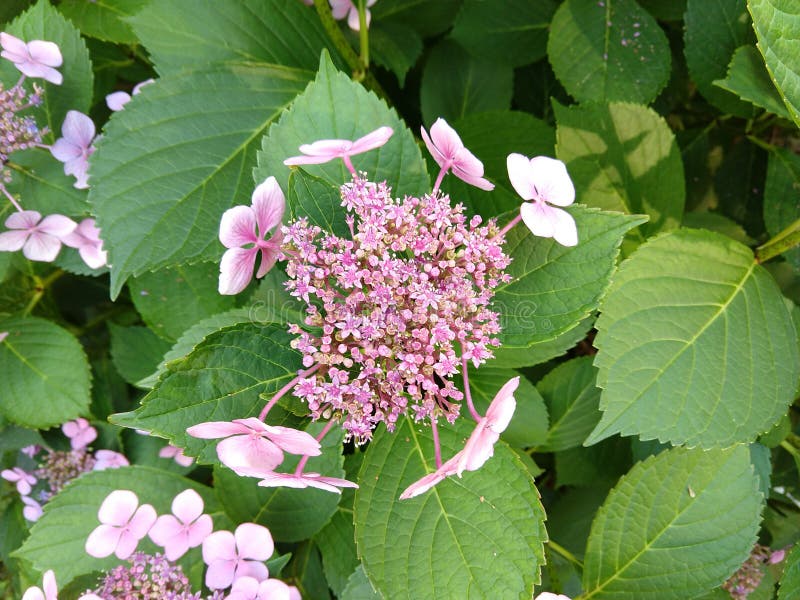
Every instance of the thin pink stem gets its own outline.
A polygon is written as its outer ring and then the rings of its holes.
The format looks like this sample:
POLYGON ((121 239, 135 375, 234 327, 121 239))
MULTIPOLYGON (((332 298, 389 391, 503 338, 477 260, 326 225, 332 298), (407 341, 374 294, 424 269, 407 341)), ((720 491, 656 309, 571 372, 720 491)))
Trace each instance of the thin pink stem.
POLYGON ((445 162, 440 171, 435 182, 431 195, 435 195, 438 191, 445 175, 449 170, 451 165, 449 162, 445 162))
POLYGON ((519 214, 515 217, 498 232, 492 239, 493 241, 503 236, 512 228, 518 223, 522 220, 521 214, 519 214))
POLYGON ((18 212, 23 212, 22 208, 17 202, 14 198, 7 190, 3 184, 0 184, 0 190, 12 204, 18 212))
POLYGON ((268 413, 278 400, 283 396, 295 385, 302 379, 315 372, 322 366, 317 364, 304 371, 300 371, 297 376, 293 379, 277 392, 262 410, 259 416, 260 420, 264 421, 268 413))
POLYGON ((14 86, 16 89, 16 87, 20 87, 25 80, 26 79, 26 75, 23 73, 20 78, 14 86))
MULTIPOLYGON (((324 438, 336 422, 332 418, 326 424, 321 431, 315 438, 319 443, 324 438)), ((295 471, 295 475, 301 475, 305 466, 307 462, 311 455, 303 455, 300 460, 295 471)))
POLYGON ((349 156, 345 155, 341 157, 345 165, 348 169, 352 175, 356 175, 356 172, 354 167, 351 161, 349 156))
POLYGON ((436 421, 432 419, 431 422, 431 426, 433 437, 435 454, 435 458, 437 470, 441 468, 442 464, 441 454, 441 450, 438 431, 436 421))
POLYGON ((474 420, 479 424, 482 418, 475 408, 472 400, 468 376, 468 361, 463 355, 463 349, 462 352, 462 372, 464 384, 464 390, 469 410, 474 420))

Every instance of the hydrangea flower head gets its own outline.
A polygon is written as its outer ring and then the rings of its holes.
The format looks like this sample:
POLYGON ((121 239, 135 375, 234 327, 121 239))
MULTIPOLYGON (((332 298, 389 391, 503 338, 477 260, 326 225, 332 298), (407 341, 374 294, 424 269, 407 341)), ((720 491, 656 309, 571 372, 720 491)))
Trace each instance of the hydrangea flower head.
POLYGON ((88 189, 88 158, 94 151, 93 143, 96 130, 93 121, 86 115, 78 111, 69 110, 62 126, 62 137, 57 140, 51 148, 51 154, 58 160, 64 164, 64 174, 75 176, 76 180, 74 187, 80 189, 88 189))
POLYGON ((204 504, 202 499, 198 493, 191 489, 187 489, 176 496, 172 503, 172 514, 159 516, 148 535, 156 544, 164 548, 167 559, 173 561, 181 557, 191 548, 201 545, 204 539, 210 535, 213 529, 213 524, 211 516, 203 513, 204 504))
POLYGON ((56 85, 60 85, 63 79, 62 75, 56 68, 62 65, 63 59, 58 45, 48 41, 36 40, 26 43, 22 40, 2 31, 0 35, 0 45, 3 49, 0 55, 13 63, 18 70, 28 77, 42 78, 56 85))
POLYGON ((27 589, 22 598, 22 600, 57 600, 57 585, 54 572, 49 570, 44 573, 43 580, 43 588, 41 589, 36 586, 31 587, 27 589))
POLYGON ((90 533, 85 545, 86 552, 91 556, 101 558, 114 554, 120 559, 126 559, 135 551, 139 541, 145 537, 156 520, 156 511, 150 504, 144 504, 139 507, 138 498, 134 492, 127 490, 115 490, 109 494, 103 502, 99 510, 98 515, 101 524, 90 533))
POLYGON ((206 586, 211 589, 223 589, 229 587, 236 579, 246 576, 262 581, 270 576, 264 561, 272 555, 274 548, 272 536, 267 528, 253 523, 243 523, 238 526, 234 533, 227 531, 217 531, 206 537, 202 544, 203 560, 208 566, 205 578, 206 586))
POLYGON ((63 238, 74 231, 78 225, 66 216, 55 214, 44 217, 37 211, 27 210, 11 214, 5 221, 5 225, 10 231, 0 233, 0 251, 16 251, 22 249, 24 257, 34 261, 52 262, 58 254, 61 248, 63 238))

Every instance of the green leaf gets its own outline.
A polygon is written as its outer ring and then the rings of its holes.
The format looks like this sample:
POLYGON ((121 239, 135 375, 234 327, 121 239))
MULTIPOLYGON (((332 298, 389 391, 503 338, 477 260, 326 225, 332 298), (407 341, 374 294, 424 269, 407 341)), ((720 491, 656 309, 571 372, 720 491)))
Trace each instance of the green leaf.
POLYGON ((562 486, 595 487, 611 487, 631 467, 633 460, 631 446, 628 440, 617 437, 605 440, 593 448, 575 447, 555 453, 555 466, 557 485, 562 486))
POLYGON ((611 213, 576 205, 568 209, 577 222, 579 244, 574 247, 565 247, 548 238, 534 237, 523 224, 514 227, 506 235, 505 253, 515 257, 507 271, 514 280, 498 287, 492 307, 500 314, 502 330, 500 340, 504 346, 522 348, 548 341, 573 328, 595 310, 608 285, 614 269, 619 246, 626 231, 646 221, 645 217, 611 213))
POLYGON ((421 91, 421 107, 424 123, 430 125, 440 116, 451 123, 472 113, 495 110, 510 110, 513 90, 513 71, 511 66, 499 64, 470 56, 462 47, 450 40, 446 39, 437 44, 430 52, 422 74, 421 91))
MULTIPOLYGON (((273 324, 242 323, 211 334, 183 360, 170 366, 170 370, 142 401, 142 405, 133 412, 114 415, 111 420, 117 425, 147 430, 158 436, 168 438, 172 444, 185 449, 187 455, 198 456, 201 462, 218 463, 215 451, 216 441, 201 440, 188 436, 185 429, 200 422, 229 420, 257 415, 265 403, 260 397, 262 393, 270 396, 295 377, 301 365, 299 353, 289 347, 292 335, 286 333, 286 327, 273 324)), ((278 417, 282 411, 277 407, 273 410, 278 417)))
MULTIPOLYGON (((800 157, 787 149, 779 148, 773 148, 769 154, 764 195, 763 213, 765 225, 770 235, 775 236, 795 221, 800 213, 800 157)), ((800 272, 800 249, 794 248, 784 253, 785 257, 793 266, 796 271, 800 272)))
MULTIPOLYGON (((216 524, 216 528, 220 528, 221 509, 212 489, 186 478, 150 467, 133 466, 87 473, 72 482, 46 504, 44 514, 33 526, 30 536, 16 553, 18 557, 30 561, 41 571, 53 569, 60 588, 78 576, 112 568, 121 562, 115 556, 99 559, 89 556, 85 550, 86 539, 99 524, 97 513, 105 497, 116 489, 130 490, 137 494, 140 504, 150 503, 159 514, 170 514, 172 499, 179 493, 190 488, 198 492, 205 502, 204 512, 211 515, 216 524)), ((191 550, 181 562, 184 569, 191 564, 202 564, 199 548, 191 550)), ((146 538, 140 544, 140 548, 152 554, 158 548, 146 538)))
POLYGON ((556 3, 552 0, 496 0, 490 3, 483 0, 465 0, 458 14, 451 36, 475 58, 486 60, 499 64, 508 64, 515 67, 535 62, 546 55, 547 30, 556 8, 556 3))
POLYGON ((532 346, 523 348, 505 347, 501 346, 493 351, 495 356, 495 364, 510 368, 518 368, 540 364, 562 355, 585 339, 595 320, 593 315, 583 320, 576 326, 551 340, 538 343, 532 346))
POLYGON ((88 361, 80 343, 73 335, 50 321, 36 317, 11 317, 0 320, 0 332, 8 332, 8 336, 0 343, 0 379, 3 383, 3 392, 0 398, 0 413, 12 422, 34 429, 45 429, 86 414, 89 406, 91 386, 88 361))
POLYGON ((443 32, 450 28, 461 5, 462 0, 439 0, 432 2, 425 0, 393 0, 389 2, 376 3, 371 9, 373 17, 373 22, 394 22, 406 24, 424 37, 430 37, 443 32))
POLYGON ((321 49, 330 47, 330 43, 314 10, 292 0, 241 0, 221 3, 214 0, 159 0, 148 5, 129 21, 135 33, 149 52, 156 69, 162 76, 198 66, 232 62, 267 63, 291 68, 312 70, 316 69, 321 49))
POLYGON ((671 58, 668 40, 654 18, 633 0, 567 0, 558 9, 551 24, 547 50, 548 57, 556 75, 567 91, 579 102, 601 101, 628 101, 645 105, 654 100, 669 80, 671 58))
POLYGON ((751 43, 753 36, 750 20, 747 14, 746 0, 729 0, 722 2, 712 2, 708 0, 688 0, 685 17, 684 52, 690 76, 705 99, 722 111, 746 118, 752 117, 754 110, 751 104, 742 101, 735 95, 714 85, 714 81, 725 78, 727 68, 736 49, 741 46, 751 43))
POLYGON ((536 450, 543 452, 552 452, 564 450, 581 445, 600 419, 599 405, 600 391, 596 386, 596 368, 592 365, 593 356, 584 356, 569 361, 560 365, 551 371, 536 385, 545 400, 550 417, 550 426, 545 440, 536 450))
POLYGON ((0 5, 0 24, 6 23, 15 17, 24 10, 33 4, 34 0, 8 0, 0 5))
POLYGON ((324 575, 319 551, 315 544, 309 540, 295 547, 291 561, 287 567, 283 578, 291 580, 298 589, 303 598, 312 598, 316 600, 330 600, 330 593, 324 575))
POLYGON ((355 542, 355 531, 353 519, 352 495, 348 506, 344 506, 345 498, 343 497, 337 509, 325 527, 313 538, 321 551, 324 573, 329 585, 337 596, 342 597, 342 592, 348 584, 348 579, 352 573, 360 564, 357 554, 355 542))
POLYGON ((758 531, 762 500, 746 446, 738 446, 728 450, 690 450, 679 448, 671 449, 634 466, 611 492, 595 518, 586 551, 583 576, 584 592, 582 599, 628 597, 684 600, 700 594, 720 584, 739 567, 748 556, 758 531))
POLYGON ((12 159, 6 165, 12 172, 12 182, 6 186, 9 192, 23 198, 26 210, 36 210, 45 215, 55 213, 62 214, 76 218, 82 217, 89 209, 86 191, 74 188, 75 178, 64 174, 63 164, 54 159, 48 151, 39 148, 14 153, 12 159))
POLYGON ((349 578, 345 587, 341 595, 342 600, 379 600, 383 597, 375 591, 366 574, 362 565, 359 565, 349 578))
POLYGON ((603 417, 585 444, 591 444, 616 433, 707 448, 751 441, 774 424, 791 404, 800 372, 797 337, 790 314, 772 277, 757 263, 750 249, 721 235, 699 230, 681 230, 655 239, 640 247, 620 268, 602 305, 595 345, 599 350, 596 359, 603 417))
MULTIPOLYGON (((545 507, 547 514, 547 528, 549 537, 581 559, 585 550, 593 518, 607 496, 608 488, 596 483, 588 487, 571 487, 564 490, 560 490, 558 494, 550 498, 545 507)), ((553 554, 549 553, 548 562, 553 554)))
POLYGON ((255 151, 260 137, 307 81, 309 73, 281 67, 246 65, 230 65, 166 77, 147 86, 121 111, 113 115, 92 159, 90 200, 94 206, 112 266, 111 295, 115 298, 128 277, 165 266, 206 258, 219 259, 222 250, 217 239, 219 220, 223 212, 233 204, 248 204, 253 188, 249 178, 241 176, 255 164, 255 151))
MULTIPOLYGON (((361 469, 355 503, 356 540, 365 570, 375 587, 386 597, 422 599, 447 597, 470 598, 530 598, 543 561, 544 513, 531 477, 517 457, 501 442, 495 445, 494 456, 478 471, 465 473, 463 478, 450 477, 419 497, 402 501, 397 498, 408 485, 435 469, 432 439, 428 428, 421 428, 406 417, 400 420, 394 433, 379 430, 370 444, 361 469)), ((457 428, 441 427, 440 434, 444 458, 449 458, 462 448, 471 426, 464 419, 457 428)))
MULTIPOLYGON (((511 185, 507 172, 507 156, 514 151, 531 157, 539 155, 554 155, 555 132, 551 126, 525 112, 515 111, 487 111, 466 116, 453 124, 464 144, 484 165, 486 177, 497 185, 493 191, 487 192, 466 183, 451 174, 444 178, 442 190, 449 193, 453 202, 463 203, 472 213, 490 217, 518 208, 522 201, 511 185)), ((431 161, 433 168, 438 171, 439 166, 431 161)))
POLYGON ((741 225, 729 218, 718 213, 710 212, 692 212, 684 214, 682 226, 686 228, 704 229, 720 233, 745 245, 754 245, 755 241, 747 234, 741 225))
POLYGON ((755 46, 745 45, 736 50, 728 67, 727 78, 714 81, 714 84, 737 95, 742 99, 781 117, 791 120, 791 117, 780 95, 770 79, 762 58, 755 46))
POLYGON ((640 5, 645 8, 658 19, 669 21, 680 21, 686 9, 686 0, 637 0, 640 5))
POLYGON ((375 62, 393 72, 397 78, 401 87, 403 87, 407 73, 415 64, 423 50, 423 43, 418 33, 408 26, 404 24, 379 21, 374 21, 369 30, 369 43, 371 56, 375 62))
POLYGON ((768 71, 795 123, 800 127, 800 69, 797 64, 798 42, 800 38, 800 15, 792 0, 748 0, 748 6, 758 41, 758 47, 765 60, 768 71))
POLYGON ((174 341, 187 329, 200 320, 233 308, 235 304, 235 297, 220 295, 217 290, 219 267, 215 261, 179 266, 141 275, 130 280, 129 285, 133 302, 145 322, 156 334, 169 341, 174 341))
MULTIPOLYGON (((336 511, 340 498, 339 494, 317 489, 267 488, 258 486, 258 478, 239 476, 228 468, 216 465, 214 471, 215 488, 218 492, 219 500, 228 516, 235 522, 254 522, 267 526, 275 540, 283 542, 298 542, 312 537, 326 525, 336 511)), ((337 427, 334 432, 329 432, 322 441, 322 455, 310 458, 304 470, 338 478, 344 477, 342 450, 343 430, 337 427)), ((294 472, 300 456, 287 454, 279 469, 283 472, 294 472)), ((323 427, 320 423, 312 423, 305 429, 314 436, 318 435, 323 427)))
POLYGON ((635 239, 641 240, 663 230, 674 229, 680 224, 685 202, 685 187, 683 165, 676 140, 665 120, 649 108, 625 103, 564 107, 555 103, 554 108, 558 125, 556 153, 559 159, 565 162, 575 185, 578 201, 607 210, 650 215, 649 221, 633 234, 635 239))
POLYGON ((345 220, 346 210, 342 205, 342 198, 339 185, 334 185, 324 180, 305 173, 302 169, 294 169, 290 175, 289 180, 287 197, 290 215, 292 220, 302 217, 307 217, 310 224, 318 226, 324 230, 341 237, 349 237, 349 229, 345 220))
POLYGON ((135 44, 139 41, 127 20, 148 4, 148 0, 96 0, 92 2, 87 2, 83 0, 62 0, 58 7, 59 11, 76 25, 84 35, 111 42, 123 44, 135 44))
MULTIPOLYGON (((366 171, 372 181, 387 180, 398 196, 422 194, 430 191, 430 184, 425 165, 414 137, 394 110, 336 68, 324 52, 317 77, 293 103, 263 139, 254 176, 255 182, 260 182, 270 176, 275 176, 285 190, 291 169, 283 164, 284 159, 301 154, 298 146, 322 139, 345 139, 354 140, 382 126, 391 126, 395 133, 383 147, 352 157, 352 161, 357 171, 366 171)), ((324 164, 303 166, 304 171, 333 185, 339 186, 350 180, 350 174, 340 159, 324 164)))
POLYGON ((137 326, 125 327, 117 325, 112 322, 108 324, 111 337, 111 354, 115 367, 128 383, 134 384, 139 380, 152 373, 170 347, 169 343, 160 338, 147 327, 137 326))
MULTIPOLYGON (((87 48, 78 30, 45 0, 40 0, 36 4, 19 16, 2 30, 27 42, 34 40, 42 40, 54 42, 59 46, 63 59, 63 65, 58 69, 64 77, 61 85, 55 85, 42 79, 35 80, 44 88, 43 103, 34 113, 39 128, 48 127, 54 139, 60 136, 62 124, 68 110, 77 110, 87 114, 91 104, 93 89, 92 66, 87 48)), ((3 60, 0 64, 0 80, 7 82, 16 81, 20 75, 19 71, 8 61, 3 60)))
POLYGON ((778 595, 778 600, 791 600, 800 594, 800 545, 796 545, 788 555, 780 581, 778 595))

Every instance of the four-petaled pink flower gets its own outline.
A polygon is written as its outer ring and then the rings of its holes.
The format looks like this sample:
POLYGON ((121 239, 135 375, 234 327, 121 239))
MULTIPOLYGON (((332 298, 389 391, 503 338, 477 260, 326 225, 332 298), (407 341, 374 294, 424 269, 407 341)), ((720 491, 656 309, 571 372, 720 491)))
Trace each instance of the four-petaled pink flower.
POLYGON ((38 211, 25 210, 11 214, 5 221, 5 226, 12 231, 0 232, 0 251, 15 251, 22 249, 24 256, 30 260, 48 262, 53 262, 61 249, 62 239, 76 228, 77 224, 67 217, 58 214, 48 215, 43 219, 38 211))
POLYGON ((63 78, 61 74, 56 68, 62 65, 63 59, 58 45, 50 41, 33 40, 27 44, 22 40, 2 31, 0 35, 0 44, 3 49, 0 55, 14 63, 15 67, 25 75, 31 77, 44 79, 56 85, 61 85, 63 78))
POLYGON ((308 433, 285 427, 267 425, 257 418, 252 417, 244 419, 236 419, 231 422, 206 422, 187 428, 187 434, 202 439, 227 438, 217 444, 217 453, 221 461, 227 466, 237 472, 241 469, 263 469, 270 471, 283 462, 283 450, 292 454, 315 456, 321 454, 320 444, 308 433))
POLYGON ((133 87, 131 95, 124 91, 119 91, 108 94, 105 99, 109 109, 114 112, 122 110, 127 103, 132 99, 132 96, 138 95, 140 92, 142 87, 154 82, 155 80, 151 78, 137 84, 133 87))
POLYGON ((1 477, 12 483, 16 483, 17 490, 21 496, 27 496, 32 491, 32 486, 36 484, 37 478, 26 471, 18 467, 14 467, 11 469, 7 469, 0 472, 1 477))
POLYGON ((325 163, 340 157, 352 174, 356 172, 349 157, 383 146, 393 134, 392 128, 383 126, 354 141, 341 139, 332 139, 320 140, 310 144, 300 145, 299 150, 304 154, 286 159, 283 163, 288 166, 304 165, 325 163))
POLYGON ((130 464, 128 460, 123 454, 109 450, 102 449, 97 451, 94 453, 95 463, 92 469, 96 471, 108 469, 119 468, 130 464))
POLYGON ((164 458, 173 459, 179 466, 188 467, 192 465, 194 461, 193 457, 186 456, 183 452, 184 449, 168 444, 159 450, 159 457, 164 458))
POLYGON ((421 494, 427 491, 442 481, 447 477, 454 475, 456 473, 457 465, 463 453, 463 449, 435 471, 423 477, 406 488, 399 498, 402 500, 412 498, 421 494))
POLYGON ((223 589, 228 587, 238 578, 246 576, 262 581, 269 577, 268 569, 263 562, 272 555, 274 548, 272 536, 267 528, 253 523, 243 523, 238 526, 233 534, 229 531, 217 531, 206 537, 202 545, 203 560, 208 566, 205 578, 206 585, 211 589, 223 589))
POLYGON ((91 556, 101 558, 114 554, 120 559, 126 559, 135 551, 139 541, 145 537, 156 520, 157 516, 155 509, 149 504, 138 505, 138 498, 134 492, 127 490, 115 490, 109 494, 103 502, 99 510, 98 515, 101 524, 90 533, 85 545, 86 552, 91 556))
POLYGON ((430 128, 430 138, 425 129, 421 126, 421 135, 429 151, 437 163, 442 169, 433 188, 437 191, 445 173, 450 170, 460 179, 471 185, 490 192, 496 186, 483 177, 484 171, 483 163, 474 156, 470 151, 466 149, 459 135, 444 119, 438 118, 430 128))
POLYGON ((23 515, 26 520, 31 522, 35 522, 43 515, 43 508, 37 501, 30 497, 26 496, 22 496, 22 500, 24 505, 23 511, 23 515))
POLYGON ((95 223, 95 219, 91 218, 87 218, 82 221, 73 232, 64 237, 62 241, 65 245, 77 249, 84 262, 92 269, 98 269, 107 264, 107 253, 103 248, 103 243, 99 236, 100 232, 95 223))
POLYGON ((289 586, 283 582, 277 579, 267 579, 263 581, 259 581, 253 577, 243 576, 235 580, 231 589, 230 594, 226 596, 226 600, 302 600, 299 591, 293 586, 289 586))
MULTIPOLYGON (((332 15, 336 20, 340 20, 347 16, 348 26, 355 31, 360 31, 360 24, 358 8, 352 0, 329 0, 331 8, 332 15)), ((371 12, 367 9, 365 13, 367 27, 369 27, 371 20, 371 12)), ((376 0, 367 0, 366 7, 371 7, 378 1, 376 0)))
POLYGON ((62 126, 62 137, 57 140, 50 149, 53 156, 64 164, 64 174, 69 175, 74 175, 76 179, 74 187, 80 189, 88 189, 88 158, 94 151, 92 144, 96 132, 94 123, 88 116, 78 111, 69 110, 62 126))
POLYGON ((222 216, 220 224, 219 239, 227 249, 220 262, 219 293, 227 295, 237 294, 246 288, 252 278, 257 255, 261 254, 261 262, 255 277, 262 278, 272 268, 281 253, 282 234, 279 226, 285 210, 285 197, 274 177, 269 177, 253 190, 251 207, 239 205, 227 210, 222 216), (269 240, 264 239, 273 228, 275 232, 269 240))
POLYGON ((211 516, 203 513, 204 505, 203 500, 197 492, 191 489, 187 489, 176 496, 172 503, 172 515, 163 515, 159 517, 149 532, 149 537, 158 545, 164 548, 167 559, 173 562, 182 556, 191 548, 201 545, 204 539, 210 535, 213 529, 213 524, 211 516))
POLYGON ((245 469, 239 474, 260 477, 259 486, 264 487, 288 487, 301 489, 310 487, 341 494, 340 487, 359 488, 357 484, 344 479, 325 476, 313 472, 293 473, 261 472, 245 469))
POLYGON ((27 589, 22 598, 22 600, 57 600, 57 584, 53 570, 47 570, 43 576, 43 590, 36 586, 33 586, 27 589))
POLYGON ((81 449, 86 447, 97 438, 97 430, 84 418, 78 418, 78 419, 64 423, 61 428, 63 433, 69 438, 72 449, 81 449))
POLYGON ((540 156, 529 159, 521 154, 513 153, 506 158, 509 178, 514 188, 523 199, 530 201, 522 204, 520 211, 521 218, 534 235, 544 237, 552 237, 559 243, 565 246, 574 246, 578 244, 577 228, 573 218, 568 212, 550 205, 563 206, 571 205, 575 199, 575 190, 564 163, 556 159, 540 156))

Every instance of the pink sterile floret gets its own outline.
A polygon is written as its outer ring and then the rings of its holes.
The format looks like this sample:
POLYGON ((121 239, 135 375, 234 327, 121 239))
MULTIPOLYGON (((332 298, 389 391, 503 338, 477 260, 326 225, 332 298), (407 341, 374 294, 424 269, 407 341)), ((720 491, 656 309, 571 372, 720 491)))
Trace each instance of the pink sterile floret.
POLYGON ((301 145, 299 149, 304 156, 296 156, 285 160, 284 165, 291 166, 326 163, 337 158, 347 159, 345 164, 349 164, 349 157, 358 154, 383 146, 393 134, 392 128, 383 126, 354 141, 342 139, 330 139, 320 140, 310 144, 301 145))
POLYGON ((110 110, 116 112, 122 110, 124 107, 132 98, 140 93, 141 88, 154 82, 155 80, 151 78, 137 84, 133 87, 131 95, 123 91, 112 92, 106 96, 106 104, 110 110))
POLYGON ((301 600, 301 596, 298 590, 293 586, 289 586, 280 580, 274 579, 268 579, 259 582, 258 580, 252 577, 245 576, 236 579, 226 600, 301 600))
POLYGON ((176 496, 172 503, 172 515, 163 515, 159 517, 149 532, 149 537, 158 545, 164 548, 167 560, 174 561, 182 556, 191 548, 201 545, 204 539, 210 535, 213 530, 213 524, 211 516, 203 513, 204 503, 199 494, 190 488, 176 496))
POLYGON ((95 471, 108 469, 119 468, 130 464, 128 460, 123 454, 109 450, 101 449, 94 452, 95 462, 93 469, 95 471))
POLYGON ((62 239, 63 243, 68 246, 77 249, 84 262, 92 269, 99 269, 107 264, 107 253, 103 248, 103 243, 100 237, 100 230, 96 226, 95 219, 91 218, 87 218, 82 221, 73 232, 69 234, 62 239))
POLYGON ((14 63, 15 67, 25 75, 31 77, 44 79, 56 85, 61 85, 63 78, 61 74, 56 68, 62 65, 63 59, 58 45, 50 41, 33 40, 27 44, 22 40, 2 31, 0 35, 0 44, 3 49, 0 55, 14 63))
POLYGON ((0 251, 16 251, 22 249, 24 256, 30 260, 48 262, 53 262, 61 248, 63 238, 69 234, 77 227, 76 223, 67 217, 57 214, 49 215, 43 218, 39 212, 26 210, 11 214, 5 221, 5 226, 11 230, 0 234, 0 251))
POLYGON ((69 438, 72 449, 79 449, 87 447, 93 441, 97 438, 97 430, 84 418, 78 418, 78 419, 64 423, 61 428, 63 433, 69 438))
POLYGON ((248 475, 262 477, 258 484, 260 487, 287 487, 300 489, 311 487, 335 493, 341 493, 340 487, 358 488, 358 485, 345 479, 323 476, 318 473, 311 472, 297 473, 289 473, 263 472, 256 475, 252 473, 242 473, 248 475))
POLYGON ((22 496, 22 500, 24 505, 23 511, 23 515, 25 519, 31 522, 35 522, 43 515, 43 507, 35 500, 27 496, 22 496))
POLYGON ((410 485, 399 497, 401 500, 413 498, 427 491, 442 481, 447 477, 454 475, 456 473, 457 465, 463 454, 463 450, 454 456, 435 471, 427 475, 410 485))
MULTIPOLYGON (((360 31, 360 23, 358 9, 355 3, 351 0, 330 0, 331 11, 334 18, 340 20, 347 16, 348 26, 355 31, 360 31)), ((366 26, 369 27, 371 20, 371 14, 369 10, 365 10, 366 26)), ((371 7, 378 1, 376 0, 367 0, 366 7, 371 7)))
POLYGON ((206 585, 211 589, 223 589, 228 587, 238 578, 246 576, 262 581, 269 577, 268 569, 263 562, 272 555, 274 548, 272 536, 267 528, 253 523, 244 523, 239 525, 234 533, 227 531, 217 531, 208 536, 202 543, 203 560, 208 566, 205 579, 206 585))
POLYGON ((507 166, 510 181, 517 192, 526 201, 519 209, 523 221, 535 236, 552 237, 559 243, 565 246, 574 246, 578 244, 577 228, 573 217, 567 212, 554 206, 569 206, 575 201, 575 190, 563 162, 544 156, 540 156, 530 159, 520 154, 512 153, 507 158, 507 166))
POLYGON ((459 135, 444 119, 438 118, 431 127, 429 136, 425 129, 421 126, 421 135, 429 151, 439 166, 445 171, 452 170, 453 174, 467 183, 489 192, 496 186, 483 177, 484 171, 483 163, 474 156, 470 151, 466 149, 459 135))
POLYGON ((17 467, 12 467, 14 468, 3 470, 0 474, 1 477, 12 483, 16 483, 17 490, 21 496, 26 496, 32 491, 32 486, 36 484, 37 478, 21 468, 17 467))
POLYGON ((254 190, 251 199, 251 207, 240 205, 227 210, 221 218, 219 234, 220 241, 227 249, 220 262, 219 293, 227 295, 237 294, 246 288, 253 276, 253 271, 257 256, 261 254, 261 262, 255 277, 261 278, 270 270, 280 256, 282 234, 279 226, 285 210, 285 197, 274 177, 269 177, 254 190), (274 229, 274 233, 267 241, 266 236, 274 229))
POLYGON ((183 453, 183 449, 169 444, 159 450, 159 457, 164 458, 172 458, 179 466, 188 467, 192 465, 195 460, 191 457, 187 456, 183 453))
POLYGON ((58 160, 64 164, 64 174, 76 176, 75 188, 82 189, 88 188, 88 158, 94 151, 93 143, 96 130, 93 121, 86 115, 78 111, 69 110, 62 126, 62 137, 56 140, 50 150, 52 155, 58 160))
POLYGON ((22 598, 22 600, 57 600, 57 584, 53 570, 47 570, 43 576, 43 590, 36 586, 31 587, 27 589, 22 598))
POLYGON ((157 518, 155 509, 150 504, 138 505, 138 498, 134 492, 127 490, 115 490, 109 494, 103 502, 99 510, 98 515, 101 524, 90 533, 85 545, 86 552, 91 556, 101 558, 114 554, 120 559, 128 558, 136 549, 139 541, 145 537, 157 518))

